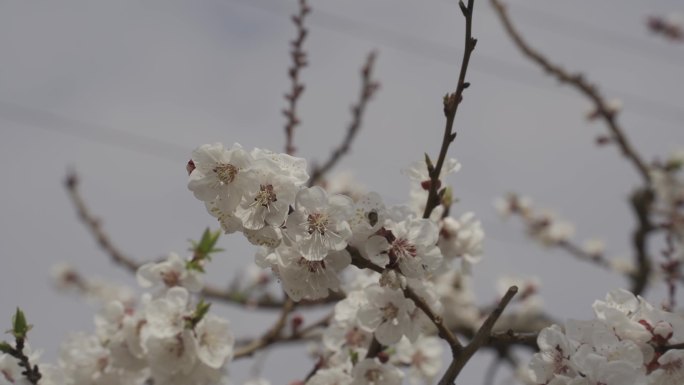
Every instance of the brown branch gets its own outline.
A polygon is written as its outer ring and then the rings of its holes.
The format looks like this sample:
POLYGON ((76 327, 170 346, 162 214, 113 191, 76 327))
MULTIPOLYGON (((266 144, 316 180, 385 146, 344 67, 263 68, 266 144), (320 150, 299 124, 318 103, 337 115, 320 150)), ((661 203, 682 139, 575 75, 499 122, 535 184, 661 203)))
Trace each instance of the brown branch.
MULTIPOLYGON (((85 203, 79 191, 79 178, 75 172, 69 172, 65 180, 65 185, 70 198, 75 207, 79 219, 84 223, 99 245, 109 256, 113 262, 134 274, 143 263, 138 262, 121 251, 110 239, 103 229, 100 220, 93 215, 85 203)), ((280 309, 284 306, 285 301, 276 299, 266 295, 256 299, 250 298, 247 294, 237 290, 224 289, 206 284, 201 293, 206 298, 232 304, 240 305, 247 308, 280 309)), ((300 302, 300 306, 313 306, 329 304, 344 297, 343 294, 331 292, 329 297, 324 300, 300 302)))
MULTIPOLYGON (((653 270, 647 247, 648 236, 659 228, 651 223, 650 215, 655 198, 650 188, 645 187, 636 190, 631 196, 630 203, 637 218, 638 226, 632 233, 632 246, 634 250, 635 269, 625 274, 632 284, 631 291, 637 295, 642 294, 646 289, 653 270)), ((520 217, 530 234, 535 234, 545 227, 552 224, 548 220, 539 218, 530 207, 522 207, 516 194, 509 194, 508 199, 508 209, 512 215, 516 215, 520 217)), ((581 260, 593 263, 602 268, 609 270, 614 270, 609 261, 599 254, 590 254, 569 240, 560 240, 550 244, 563 250, 581 260)))
POLYGON ((306 52, 303 49, 303 44, 308 32, 304 25, 305 18, 312 11, 305 0, 299 0, 299 12, 291 17, 297 31, 297 35, 295 39, 290 42, 292 47, 290 54, 292 61, 292 65, 288 70, 288 75, 291 81, 291 89, 289 93, 285 94, 285 98, 288 103, 287 108, 283 110, 286 120, 285 130, 286 138, 285 152, 292 156, 296 150, 293 139, 295 127, 301 123, 296 111, 297 103, 305 88, 304 84, 300 83, 299 76, 301 70, 307 66, 306 52))
POLYGON ((684 350, 684 343, 679 343, 677 344, 668 345, 657 347, 655 348, 657 352, 663 353, 669 350, 684 350))
POLYGON ((575 88, 594 104, 595 114, 603 119, 623 155, 631 162, 646 184, 650 184, 650 175, 646 164, 630 143, 617 121, 616 112, 603 97, 595 85, 584 78, 582 74, 572 74, 564 70, 561 66, 550 61, 541 53, 530 46, 522 37, 513 24, 508 15, 506 7, 500 0, 490 0, 506 31, 517 47, 525 56, 561 82, 575 88))
POLYGON ((453 356, 452 361, 438 384, 441 385, 452 385, 460 372, 474 354, 490 340, 491 336, 491 332, 496 322, 502 314, 508 304, 518 291, 517 286, 511 286, 494 311, 488 317, 472 339, 459 354, 453 356))
POLYGON ((361 126, 363 117, 368 104, 371 99, 378 89, 380 84, 373 79, 373 70, 376 57, 376 53, 372 52, 368 55, 361 72, 362 84, 359 99, 357 103, 351 107, 352 115, 352 120, 347 128, 347 132, 343 141, 337 148, 333 150, 328 160, 322 166, 314 168, 309 182, 309 186, 315 185, 328 172, 337 164, 342 157, 349 152, 352 143, 361 126))
POLYGON ((509 348, 514 345, 526 346, 535 350, 538 350, 537 341, 538 333, 516 333, 511 330, 504 332, 492 333, 487 342, 487 346, 493 347, 498 349, 503 348, 509 348))
POLYGON ((649 236, 655 229, 651 223, 650 216, 651 208, 655 199, 653 191, 646 186, 645 188, 636 190, 632 195, 630 201, 634 212, 637 218, 638 225, 632 234, 632 238, 633 248, 635 252, 635 260, 637 267, 630 277, 632 281, 631 291, 636 295, 641 295, 646 289, 648 285, 648 281, 652 271, 651 260, 648 254, 647 242, 649 236))
POLYGON ((8 349, 6 353, 18 360, 18 365, 23 369, 21 373, 27 380, 31 384, 37 385, 42 377, 39 367, 35 364, 31 365, 29 358, 24 351, 25 345, 25 337, 15 337, 15 346, 13 347, 5 343, 8 349))
POLYGON ((445 161, 449 146, 456 138, 456 134, 453 129, 456 114, 463 97, 463 91, 471 85, 465 81, 465 79, 471 55, 475 48, 477 41, 472 35, 472 24, 473 18, 474 0, 468 0, 467 6, 460 0, 459 5, 465 17, 465 38, 464 49, 456 91, 445 96, 443 100, 443 105, 446 122, 441 146, 436 165, 432 166, 428 163, 428 168, 430 179, 430 187, 428 191, 428 196, 425 209, 423 215, 424 218, 428 218, 434 208, 438 206, 440 202, 438 191, 440 184, 439 178, 445 161))
POLYGON ((233 359, 237 359, 253 355, 257 351, 278 342, 281 338, 281 334, 286 324, 287 317, 294 309, 297 304, 288 297, 283 306, 279 317, 271 328, 262 336, 254 340, 250 343, 236 350, 233 359))
POLYGON ((583 250, 582 248, 568 240, 562 240, 556 244, 559 248, 563 250, 572 255, 578 259, 584 261, 589 262, 608 270, 613 270, 613 268, 608 260, 604 258, 602 254, 591 254, 583 250))
POLYGON ((140 265, 135 261, 126 255, 111 242, 107 234, 103 231, 100 220, 93 216, 84 202, 78 189, 79 185, 79 178, 75 172, 69 172, 65 180, 65 185, 72 201, 75 207, 80 220, 84 223, 99 245, 110 257, 112 261, 121 266, 134 273, 136 272, 140 265))
MULTIPOLYGON (((442 317, 434 313, 424 299, 417 294, 415 292, 411 287, 406 287, 403 291, 405 297, 412 300, 419 309, 421 309, 436 327, 437 327, 440 337, 446 341, 449 345, 453 354, 455 355, 463 349, 463 345, 460 342, 447 326, 444 323, 442 317)), ((370 261, 362 257, 358 251, 358 250, 348 246, 347 250, 352 257, 352 264, 360 268, 370 269, 371 270, 381 274, 384 270, 370 261)), ((375 349, 380 349, 376 345, 375 349)))
POLYGON ((463 348, 463 346, 457 338, 448 327, 444 324, 443 319, 440 315, 435 314, 423 298, 419 296, 408 286, 404 291, 404 295, 408 298, 414 301, 417 307, 423 311, 438 329, 439 336, 449 344, 453 356, 457 355, 463 348))

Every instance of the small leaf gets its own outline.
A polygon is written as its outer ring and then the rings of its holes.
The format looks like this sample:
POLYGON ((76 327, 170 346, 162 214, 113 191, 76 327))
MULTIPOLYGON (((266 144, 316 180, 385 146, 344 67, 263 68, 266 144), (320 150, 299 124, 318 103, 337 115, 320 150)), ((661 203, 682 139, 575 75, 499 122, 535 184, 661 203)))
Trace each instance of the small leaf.
POLYGON ((16 312, 12 319, 12 334, 17 338, 25 338, 27 333, 32 327, 27 323, 25 315, 21 309, 17 308, 16 312))
POLYGON ((203 301, 205 299, 201 299, 199 303, 197 304, 195 309, 191 316, 186 319, 186 328, 190 329, 194 329, 194 328, 205 316, 209 311, 211 307, 211 303, 203 301))
POLYGON ((359 355, 358 352, 351 350, 349 352, 352 364, 355 365, 357 364, 359 359, 359 355))
POLYGON ((1 342, 0 343, 0 352, 7 354, 11 352, 13 350, 12 346, 8 343, 4 341, 3 341, 1 342))
POLYGON ((441 199, 441 204, 447 208, 451 206, 453 202, 453 192, 452 187, 448 186, 443 189, 442 189, 440 193, 441 199))

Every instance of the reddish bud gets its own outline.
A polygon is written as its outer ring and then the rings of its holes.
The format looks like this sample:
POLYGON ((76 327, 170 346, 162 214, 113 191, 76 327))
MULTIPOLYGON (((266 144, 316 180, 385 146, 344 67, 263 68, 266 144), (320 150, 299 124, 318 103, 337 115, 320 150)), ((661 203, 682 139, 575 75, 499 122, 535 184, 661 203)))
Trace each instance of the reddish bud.
POLYGON ((291 325, 293 333, 296 333, 303 324, 304 323, 304 319, 302 315, 298 314, 295 314, 291 320, 291 325))
POLYGON ((379 352, 376 357, 377 357, 380 362, 383 363, 383 364, 388 362, 390 357, 389 356, 385 351, 381 351, 383 352, 379 352))
POLYGON ((191 160, 190 159, 186 165, 186 170, 189 176, 192 172, 193 172, 195 168, 196 168, 194 163, 192 159, 191 160))

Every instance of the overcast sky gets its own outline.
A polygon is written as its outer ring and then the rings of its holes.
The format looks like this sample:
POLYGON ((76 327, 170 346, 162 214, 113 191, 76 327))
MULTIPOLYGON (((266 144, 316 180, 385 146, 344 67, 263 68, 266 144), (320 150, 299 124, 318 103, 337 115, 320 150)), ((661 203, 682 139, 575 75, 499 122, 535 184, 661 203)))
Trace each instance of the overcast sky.
MULTIPOLYGON (((34 326, 31 345, 44 348, 48 359, 54 359, 58 345, 70 331, 91 330, 94 309, 75 297, 53 292, 49 272, 52 265, 65 261, 83 272, 133 285, 130 275, 111 263, 78 221, 61 183, 69 166, 80 173, 83 195, 115 243, 140 261, 187 249, 187 241, 215 223, 186 188, 185 164, 193 147, 217 141, 283 150, 283 93, 287 90, 288 42, 295 34, 287 16, 296 9, 295 0, 198 0, 38 1, 0 1, 0 157, 5 183, 0 203, 2 262, 0 279, 0 329, 7 326, 16 305, 23 307, 34 326)), ((491 205, 494 198, 512 190, 525 194, 576 224, 578 241, 594 237, 605 239, 610 256, 629 256, 628 231, 635 225, 624 198, 640 179, 614 148, 595 148, 593 139, 606 131, 600 123, 587 124, 583 117, 590 104, 571 90, 561 87, 520 56, 504 33, 487 1, 477 0, 473 33, 479 40, 467 78, 471 83, 456 119, 457 138, 450 151, 464 166, 451 180, 460 202, 454 212, 474 211, 483 222, 487 236, 485 259, 475 270, 475 291, 482 304, 494 300, 496 278, 506 273, 540 277, 546 309, 558 318, 590 318, 592 301, 625 284, 625 280, 529 242, 518 223, 500 221, 491 205)), ((407 200, 409 182, 399 171, 426 152, 437 154, 442 134, 441 96, 455 88, 462 50, 463 20, 455 0, 315 0, 306 45, 311 64, 302 75, 307 87, 299 108, 303 123, 294 134, 299 155, 312 162, 323 159, 342 138, 359 85, 358 69, 370 50, 379 50, 376 74, 383 86, 369 108, 361 134, 337 171, 353 170, 358 180, 393 204, 407 200)), ((672 0, 510 0, 512 16, 532 45, 597 81, 607 96, 622 99, 625 109, 620 118, 629 136, 648 159, 684 146, 683 85, 684 45, 671 44, 649 34, 644 25, 646 16, 684 11, 680 1, 672 0)), ((237 236, 220 241, 226 251, 212 262, 210 280, 219 283, 253 261, 253 249, 237 236)), ((312 365, 305 358, 291 359, 283 348, 265 357, 265 376, 276 384, 303 376, 312 365)), ((221 307, 241 337, 259 334, 275 315, 221 307)), ((478 383, 486 361, 480 360, 466 370, 464 383, 478 383)), ((247 378, 251 362, 237 364, 236 380, 247 378)), ((662 289, 648 295, 655 302, 662 300, 662 289)))

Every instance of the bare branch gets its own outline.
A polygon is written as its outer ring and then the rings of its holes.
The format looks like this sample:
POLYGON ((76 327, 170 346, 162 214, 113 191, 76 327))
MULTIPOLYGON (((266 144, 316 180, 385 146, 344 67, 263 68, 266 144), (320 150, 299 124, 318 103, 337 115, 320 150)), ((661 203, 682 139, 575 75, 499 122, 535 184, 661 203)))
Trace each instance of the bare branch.
POLYGON ((572 74, 563 69, 560 65, 553 63, 541 53, 533 48, 525 41, 512 23, 508 15, 506 7, 500 0, 490 0, 502 23, 507 33, 512 39, 517 47, 524 55, 562 83, 569 85, 577 90, 593 103, 597 115, 604 120, 615 142, 625 157, 630 160, 646 184, 650 184, 650 175, 646 164, 628 140, 617 120, 616 112, 602 96, 595 85, 584 78, 582 74, 572 74))
POLYGON ((438 384, 441 385, 451 385, 472 356, 490 340, 491 332, 496 322, 501 315, 508 304, 518 291, 517 286, 511 286, 494 311, 488 317, 470 342, 459 354, 454 356, 450 365, 438 384))
POLYGON ((465 81, 465 79, 471 55, 475 48, 477 41, 472 35, 472 27, 474 4, 474 0, 468 0, 467 7, 462 0, 458 3, 465 18, 465 39, 463 56, 456 90, 454 93, 448 94, 443 98, 443 105, 446 121, 442 143, 436 164, 432 167, 428 167, 430 179, 430 185, 425 209, 423 215, 424 218, 428 218, 434 208, 438 206, 440 202, 438 191, 440 184, 439 178, 445 161, 449 146, 456 137, 456 133, 452 130, 458 108, 463 98, 463 91, 471 85, 465 81))
MULTIPOLYGON (((70 198, 76 209, 78 216, 88 229, 100 246, 114 263, 125 268, 129 272, 135 274, 142 263, 138 262, 120 250, 110 239, 103 229, 100 220, 92 214, 86 205, 79 191, 79 178, 75 172, 70 172, 65 179, 65 185, 70 198)), ((224 289, 206 284, 201 293, 206 298, 232 304, 240 305, 247 308, 281 309, 286 302, 266 295, 256 299, 250 298, 248 294, 238 290, 224 289)), ((344 297, 342 294, 331 292, 329 297, 324 300, 312 301, 303 301, 299 306, 312 306, 329 304, 344 297)))
POLYGON ((292 65, 288 70, 288 75, 291 81, 291 88, 289 93, 285 94, 285 98, 288 103, 287 108, 283 110, 286 120, 285 130, 286 138, 285 152, 292 156, 296 150, 294 146, 294 129, 301 123, 296 111, 297 103, 304 90, 305 86, 300 82, 299 77, 300 71, 307 66, 307 62, 306 53, 303 49, 303 44, 308 32, 304 25, 305 18, 312 11, 305 0, 299 0, 299 12, 291 17, 297 31, 297 35, 295 39, 290 42, 292 48, 290 52, 292 61, 292 65))
MULTIPOLYGON (((439 336, 449 344, 453 355, 458 354, 464 347, 452 332, 444 323, 442 317, 434 313, 424 299, 419 296, 412 288, 406 287, 403 291, 405 297, 412 300, 418 308, 420 308, 438 329, 439 336)), ((350 253, 352 257, 352 264, 360 268, 369 269, 381 274, 385 270, 370 261, 362 257, 357 250, 348 246, 347 249, 350 253)), ((379 344, 374 348, 379 350, 379 344)))
POLYGON ((234 357, 234 359, 237 359, 253 355, 257 351, 273 344, 281 340, 281 334, 286 324, 288 315, 293 311, 296 305, 288 296, 283 306, 279 317, 271 328, 262 336, 254 340, 250 343, 236 350, 234 357))
POLYGON ((314 168, 309 182, 309 186, 313 186, 338 163, 341 158, 349 152, 352 143, 361 126, 364 113, 370 100, 379 88, 379 83, 373 79, 373 70, 376 57, 376 52, 371 52, 368 56, 361 72, 362 83, 359 101, 351 107, 352 115, 352 120, 347 129, 346 135, 342 143, 331 153, 330 157, 322 166, 314 168))
POLYGON ((632 234, 632 245, 635 253, 634 257, 637 267, 630 277, 632 281, 631 291, 636 295, 640 295, 646 290, 652 270, 651 259, 648 254, 647 242, 650 233, 654 231, 654 227, 651 223, 650 216, 651 208, 655 199, 653 191, 650 188, 646 187, 642 189, 637 189, 632 195, 630 201, 634 212, 638 222, 638 226, 632 234))
POLYGON ((443 319, 440 315, 435 314, 430 308, 423 298, 417 295, 411 288, 407 287, 404 291, 404 295, 408 298, 414 301, 417 307, 423 311, 438 329, 439 336, 449 344, 453 355, 458 354, 463 348, 461 343, 448 327, 444 324, 443 319))

